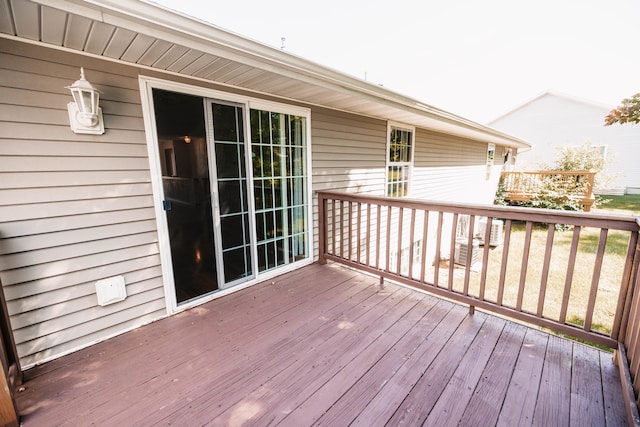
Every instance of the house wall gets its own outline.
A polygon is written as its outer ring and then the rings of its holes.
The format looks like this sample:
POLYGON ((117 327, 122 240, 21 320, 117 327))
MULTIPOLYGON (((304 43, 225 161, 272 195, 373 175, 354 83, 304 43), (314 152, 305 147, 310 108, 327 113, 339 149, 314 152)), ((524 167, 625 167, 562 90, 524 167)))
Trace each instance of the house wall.
MULTIPOLYGON (((0 273, 22 366, 28 367, 165 316, 166 310, 149 163, 139 90, 139 73, 228 91, 232 89, 116 63, 0 38, 0 273), (105 135, 77 135, 71 132, 66 107, 71 98, 66 87, 79 78, 80 66, 85 67, 87 77, 100 91, 106 131, 105 135), (118 275, 125 276, 127 298, 119 303, 102 307, 97 304, 95 281, 118 275)), ((387 121, 311 106, 312 168, 313 190, 331 189, 384 195, 387 121)), ((413 196, 433 199, 491 203, 496 186, 491 180, 485 182, 486 145, 422 130, 417 130, 413 196), (467 192, 473 182, 479 182, 484 192, 467 192)), ((317 216, 314 216, 314 229, 317 234, 317 216)))
POLYGON ((66 352, 158 318, 166 314, 149 169, 136 69, 0 39, 0 272, 21 363, 26 366, 66 352), (98 81, 107 132, 102 136, 78 135, 71 133, 66 105, 71 100, 66 86, 79 79, 79 66, 86 66, 89 80, 98 81), (120 303, 104 307, 98 306, 95 291, 95 281, 117 275, 124 275, 128 298, 120 303))
POLYGON ((385 189, 386 141, 387 123, 383 120, 359 116, 316 107, 312 109, 313 177, 314 191, 323 190, 350 191, 369 194, 382 195, 385 189))
MULTIPOLYGON (((312 108, 313 165, 313 191, 328 190, 356 192, 380 196, 386 192, 387 121, 368 118, 331 110, 312 108)), ((503 164, 502 147, 497 147, 494 163, 487 175, 487 144, 458 138, 449 135, 418 128, 415 133, 414 165, 412 175, 410 198, 450 202, 492 204, 503 164)), ((317 200, 314 200, 314 237, 318 233, 317 210, 317 200)), ((422 236, 422 223, 419 217, 416 224, 416 236, 422 236)), ((409 244, 408 228, 405 227, 404 241, 408 249, 409 244)), ((449 253, 448 241, 442 245, 444 257, 449 253)), ((446 217, 444 228, 451 227, 451 217, 446 217)), ((318 253, 317 238, 314 242, 314 253, 318 253)), ((435 240, 435 228, 429 233, 435 240)), ((436 253, 429 253, 427 257, 433 258, 436 253)), ((434 225, 438 219, 430 218, 434 225)), ((395 254, 390 258, 395 259, 395 254)))
MULTIPOLYGON (((387 121, 319 108, 312 108, 313 172, 314 191, 323 190, 350 191, 375 195, 384 195, 386 182, 387 121)), ((487 180, 486 173, 487 144, 458 138, 453 136, 418 128, 415 133, 415 148, 410 197, 442 201, 492 204, 502 165, 502 147, 496 147, 496 159, 487 180)))
POLYGON ((411 197, 416 198, 441 201, 486 204, 493 204, 502 165, 502 147, 496 147, 496 154, 493 165, 487 175, 487 144, 469 140, 465 140, 423 129, 417 129, 412 191, 411 197))

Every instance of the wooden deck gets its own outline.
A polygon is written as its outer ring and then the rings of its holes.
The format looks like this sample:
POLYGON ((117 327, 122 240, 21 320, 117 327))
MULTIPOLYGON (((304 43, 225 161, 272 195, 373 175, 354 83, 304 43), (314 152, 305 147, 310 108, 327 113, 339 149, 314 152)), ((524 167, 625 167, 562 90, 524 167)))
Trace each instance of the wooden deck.
POLYGON ((389 283, 381 291, 377 279, 334 264, 313 265, 219 299, 26 371, 24 389, 17 397, 24 426, 79 425, 189 425, 238 426, 242 425, 327 426, 360 425, 463 425, 618 426, 626 423, 619 377, 610 354, 480 312, 470 316, 466 307, 389 283))

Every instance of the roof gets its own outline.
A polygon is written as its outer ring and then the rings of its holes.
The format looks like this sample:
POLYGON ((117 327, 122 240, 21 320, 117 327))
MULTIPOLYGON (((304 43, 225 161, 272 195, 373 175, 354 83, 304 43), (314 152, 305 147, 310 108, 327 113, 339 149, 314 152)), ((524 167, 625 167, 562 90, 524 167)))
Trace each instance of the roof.
POLYGON ((233 33, 211 24, 146 1, 132 0, 12 0, 0 3, 0 38, 18 40, 192 78, 305 103, 368 116, 401 122, 461 137, 512 147, 530 147, 527 142, 371 83, 233 33))
POLYGON ((593 101, 584 99, 570 95, 565 94, 554 91, 546 91, 523 103, 492 120, 488 124, 490 126, 498 122, 504 118, 535 103, 544 98, 557 98, 574 103, 586 105, 599 108, 608 111, 615 107, 593 101))

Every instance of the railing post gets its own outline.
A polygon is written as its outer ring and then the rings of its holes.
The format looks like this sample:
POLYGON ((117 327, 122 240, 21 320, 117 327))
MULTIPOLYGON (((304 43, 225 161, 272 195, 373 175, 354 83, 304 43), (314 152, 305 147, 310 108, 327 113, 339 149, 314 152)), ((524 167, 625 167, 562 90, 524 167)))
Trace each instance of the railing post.
POLYGON ((14 385, 22 383, 22 372, 14 340, 1 281, 0 284, 0 369, 3 369, 0 373, 0 425, 5 426, 19 426, 19 413, 14 394, 14 385))
POLYGON ((617 309, 612 328, 611 337, 619 342, 626 342, 626 332, 628 325, 631 309, 631 304, 633 300, 633 296, 637 287, 638 277, 638 268, 640 261, 640 248, 639 233, 635 232, 630 237, 630 241, 627 255, 628 271, 623 274, 623 280, 621 287, 617 309))
MULTIPOLYGON (((617 367, 620 374, 621 383, 628 424, 635 426, 640 426, 640 416, 638 412, 638 370, 640 354, 638 317, 640 317, 640 308, 638 292, 640 291, 640 245, 639 232, 635 230, 630 239, 629 253, 627 255, 627 260, 632 260, 628 277, 624 277, 624 281, 627 285, 625 295, 620 295, 617 311, 612 330, 612 337, 618 341, 618 347, 614 353, 614 363, 617 367)), ((635 221, 640 227, 640 218, 635 221)))
POLYGON ((328 216, 327 207, 327 198, 323 193, 319 192, 318 195, 318 231, 319 253, 319 258, 318 262, 321 264, 326 264, 327 261, 325 256, 327 252, 327 230, 328 230, 326 221, 328 216))

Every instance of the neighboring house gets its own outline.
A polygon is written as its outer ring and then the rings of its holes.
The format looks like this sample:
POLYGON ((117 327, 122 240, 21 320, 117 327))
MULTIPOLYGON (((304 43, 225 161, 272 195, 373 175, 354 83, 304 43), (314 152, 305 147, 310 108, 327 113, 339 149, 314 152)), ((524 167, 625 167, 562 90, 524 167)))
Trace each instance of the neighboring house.
POLYGON ((529 146, 523 141, 374 85, 149 3, 129 0, 66 1, 62 2, 13 0, 0 2, 0 273, 21 364, 27 368, 309 263, 317 257, 317 190, 326 189, 461 202, 492 203, 505 153, 529 146), (88 81, 100 91, 104 134, 72 133, 67 104, 73 100, 67 87, 79 78, 82 66, 88 81))
POLYGON ((640 169, 637 165, 637 159, 640 152, 640 126, 631 124, 604 126, 604 118, 613 107, 599 104, 551 92, 547 92, 514 109, 489 123, 490 126, 521 138, 531 143, 533 147, 530 151, 520 153, 517 157, 515 164, 518 169, 535 170, 543 163, 552 164, 556 154, 556 148, 566 146, 578 146, 588 143, 602 151, 609 160, 607 174, 610 182, 605 182, 605 188, 596 189, 599 193, 618 194, 640 194, 640 169))

